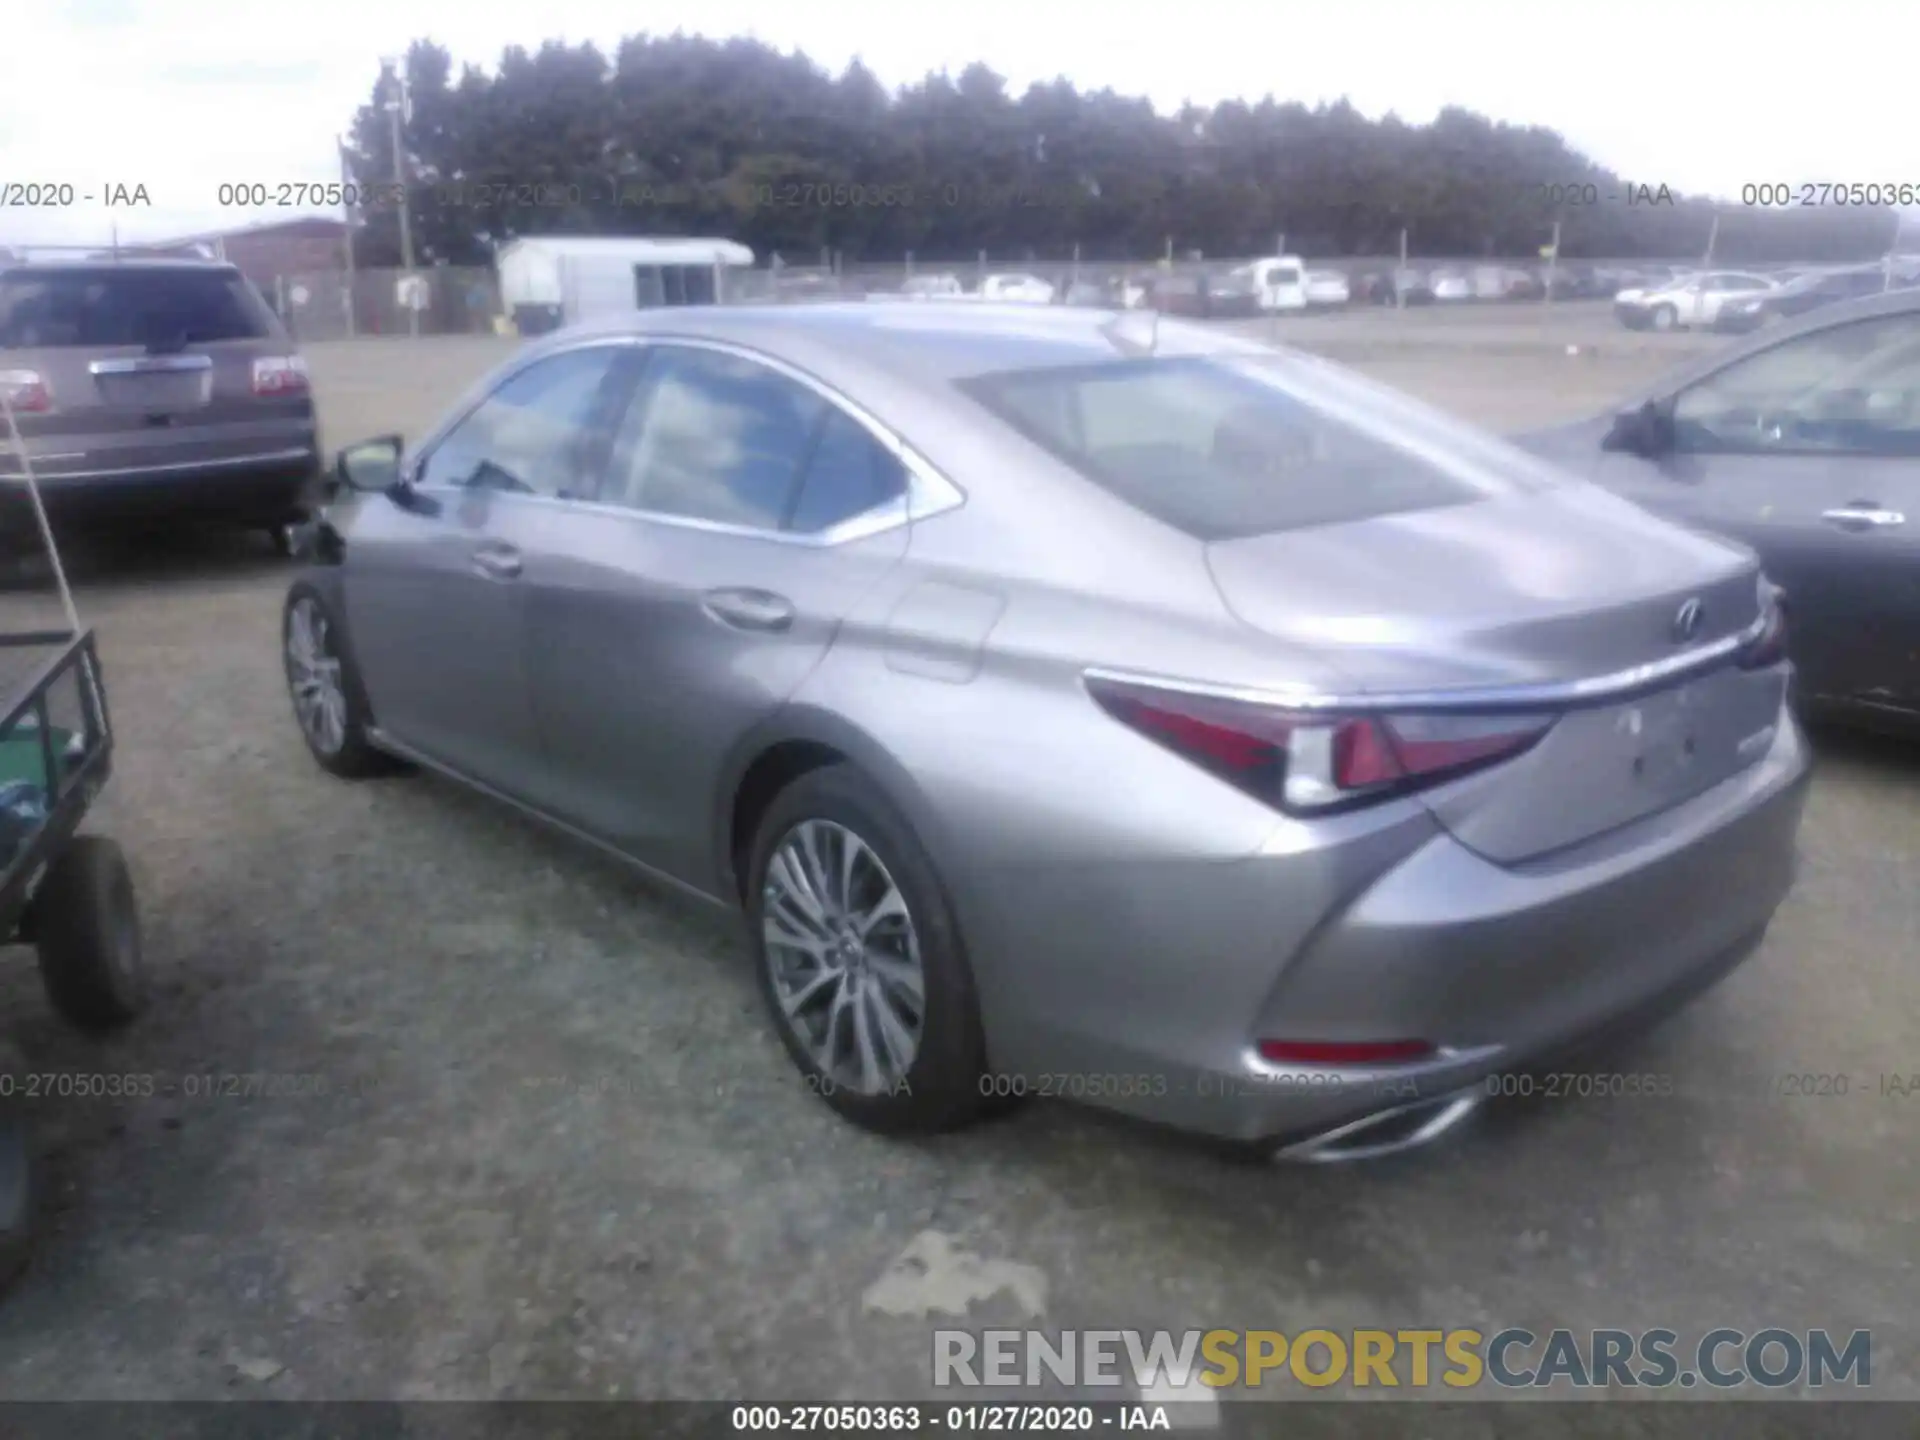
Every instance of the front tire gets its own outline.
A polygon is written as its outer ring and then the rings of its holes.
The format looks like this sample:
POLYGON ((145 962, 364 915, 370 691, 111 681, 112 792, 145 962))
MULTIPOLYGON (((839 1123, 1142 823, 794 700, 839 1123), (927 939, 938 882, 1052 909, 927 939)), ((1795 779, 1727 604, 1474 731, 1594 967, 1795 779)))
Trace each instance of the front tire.
POLYGON ((1678 314, 1676 308, 1668 303, 1657 306, 1651 313, 1650 320, 1652 329, 1658 332, 1666 332, 1674 330, 1678 324, 1678 314))
POLYGON ((71 1025, 90 1032, 105 1032, 130 1022, 145 1008, 147 997, 137 902, 126 858, 117 843, 105 837, 87 835, 74 838, 52 866, 35 895, 30 922, 45 990, 55 1010, 71 1025))
POLYGON ((295 717, 310 754, 325 771, 341 778, 357 779, 393 772, 399 763, 372 745, 368 737, 372 713, 336 607, 317 585, 303 579, 290 586, 283 612, 283 660, 295 717))
POLYGON ((761 990, 777 1033, 811 1089, 845 1120, 882 1134, 929 1134, 960 1128, 984 1114, 985 1045, 973 980, 957 923, 929 855, 889 801, 850 765, 832 765, 801 776, 772 802, 756 831, 748 873, 747 906, 761 990))

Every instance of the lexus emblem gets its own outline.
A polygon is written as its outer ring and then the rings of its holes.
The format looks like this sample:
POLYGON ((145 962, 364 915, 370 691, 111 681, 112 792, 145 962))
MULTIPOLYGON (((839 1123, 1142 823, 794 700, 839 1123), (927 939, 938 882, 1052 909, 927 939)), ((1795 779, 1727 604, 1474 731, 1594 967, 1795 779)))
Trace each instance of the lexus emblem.
POLYGON ((1671 628, 1672 640, 1677 644, 1683 644, 1693 639, 1700 631, 1704 617, 1704 607, 1699 599, 1693 598, 1684 602, 1675 614, 1671 628))

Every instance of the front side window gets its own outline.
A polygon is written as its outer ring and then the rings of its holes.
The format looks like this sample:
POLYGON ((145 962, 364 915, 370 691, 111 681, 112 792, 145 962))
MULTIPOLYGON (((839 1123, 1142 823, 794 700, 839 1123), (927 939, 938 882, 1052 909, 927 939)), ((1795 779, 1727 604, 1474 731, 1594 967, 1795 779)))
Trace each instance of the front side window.
POLYGON ((734 355, 688 347, 661 346, 649 360, 638 391, 615 437, 603 501, 663 515, 771 530, 781 529, 794 499, 815 431, 828 406, 813 390, 758 363, 734 355))
POLYGON ((512 375, 448 432, 428 455, 419 480, 423 484, 562 498, 584 498, 592 490, 592 459, 603 397, 622 349, 599 345, 541 359, 512 375))
POLYGON ((1678 394, 1674 406, 1675 449, 1693 453, 1843 453, 1902 456, 1920 455, 1920 315, 1904 314, 1834 326, 1777 345, 1735 362, 1678 394))
POLYGON ((977 376, 962 386, 987 408, 1083 475, 1136 508, 1202 540, 1222 540, 1467 502, 1567 483, 1547 468, 1507 445, 1382 388, 1309 360, 1275 357, 1179 357, 977 376))

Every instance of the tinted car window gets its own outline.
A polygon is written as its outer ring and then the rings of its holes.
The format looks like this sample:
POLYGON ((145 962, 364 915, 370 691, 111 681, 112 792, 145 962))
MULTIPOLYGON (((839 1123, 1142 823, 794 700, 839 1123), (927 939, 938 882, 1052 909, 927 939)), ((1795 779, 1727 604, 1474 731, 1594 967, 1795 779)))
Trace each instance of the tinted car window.
POLYGON ((592 440, 601 396, 621 352, 617 347, 597 347, 566 352, 537 362, 513 374, 452 429, 428 455, 420 483, 568 498, 590 494, 592 440))
POLYGON ((151 270, 130 266, 118 269, 8 272, 0 275, 0 348, 55 348, 141 346, 157 350, 214 342, 267 338, 279 332, 271 311, 243 276, 223 270, 151 270))
POLYGON ((1311 361, 1182 357, 976 377, 962 386, 1011 425, 1132 506, 1203 540, 1225 539, 1467 502, 1490 495, 1564 484, 1552 471, 1504 444, 1378 387, 1311 361))
POLYGON ((817 533, 895 499, 906 493, 906 472, 898 458, 877 441, 867 429, 840 410, 829 407, 821 424, 787 527, 801 533, 817 533))
POLYGON ((1676 449, 1698 453, 1831 452, 1882 455, 1920 455, 1920 315, 1903 314, 1831 327, 1775 346, 1738 361, 1680 393, 1674 407, 1676 449))
POLYGON ((812 390, 755 362, 719 352, 663 346, 650 359, 639 390, 616 437, 603 500, 659 514, 778 530, 789 510, 814 431, 828 406, 812 390))

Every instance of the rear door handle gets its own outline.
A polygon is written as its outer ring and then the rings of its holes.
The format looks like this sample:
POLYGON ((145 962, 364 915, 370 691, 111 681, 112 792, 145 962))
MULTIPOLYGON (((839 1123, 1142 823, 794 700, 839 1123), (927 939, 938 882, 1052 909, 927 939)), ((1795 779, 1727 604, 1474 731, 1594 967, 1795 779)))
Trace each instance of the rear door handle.
POLYGON ((1860 530, 1895 527, 1905 524, 1906 518, 1902 512, 1880 508, 1872 502, 1851 502, 1845 506, 1823 511, 1821 517, 1823 521, 1848 530, 1860 530))
POLYGON ((786 598, 772 592, 750 588, 724 588, 708 591, 702 599, 702 608, 713 619, 736 629, 769 632, 783 632, 791 626, 795 614, 793 606, 786 598))
POLYGON ((493 543, 480 546, 473 552, 472 561, 476 570, 484 577, 499 580, 515 579, 521 575, 523 566, 520 552, 512 546, 498 543, 493 543))

